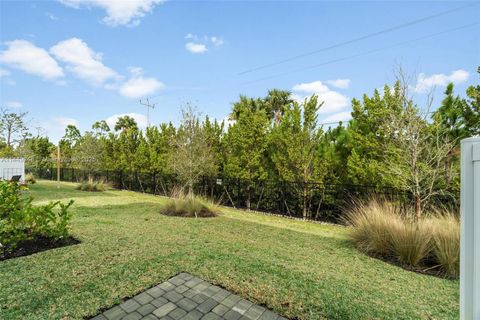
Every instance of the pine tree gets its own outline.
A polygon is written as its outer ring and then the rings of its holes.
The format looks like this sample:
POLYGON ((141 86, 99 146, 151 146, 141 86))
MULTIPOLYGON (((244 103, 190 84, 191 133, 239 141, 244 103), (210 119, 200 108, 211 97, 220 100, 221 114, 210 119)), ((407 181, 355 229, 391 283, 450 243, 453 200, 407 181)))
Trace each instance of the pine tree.
POLYGON ((258 179, 263 179, 267 177, 266 161, 267 151, 267 136, 269 127, 269 123, 265 111, 257 107, 258 100, 249 100, 242 98, 240 102, 234 105, 236 123, 228 128, 224 141, 225 152, 226 156, 225 163, 225 176, 247 180, 247 209, 250 209, 250 197, 251 181, 258 179))
POLYGON ((270 153, 279 177, 283 180, 295 182, 294 187, 295 185, 303 205, 302 212, 303 218, 306 218, 309 211, 308 198, 308 182, 318 182, 322 183, 325 172, 323 169, 323 161, 319 157, 319 146, 322 135, 322 131, 317 124, 317 113, 320 107, 317 100, 317 96, 312 96, 301 105, 295 101, 288 109, 285 109, 281 122, 274 126, 270 137, 271 141, 271 146, 270 153))

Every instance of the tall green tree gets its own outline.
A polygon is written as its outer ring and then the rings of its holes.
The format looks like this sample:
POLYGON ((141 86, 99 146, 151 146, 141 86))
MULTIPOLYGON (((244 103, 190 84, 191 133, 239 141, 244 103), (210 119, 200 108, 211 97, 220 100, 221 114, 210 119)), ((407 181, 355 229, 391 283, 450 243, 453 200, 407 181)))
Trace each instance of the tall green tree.
POLYGON ((17 150, 17 155, 20 157, 25 158, 25 166, 33 168, 50 168, 52 165, 52 160, 51 155, 56 149, 54 144, 49 141, 48 137, 36 136, 37 137, 28 138, 22 141, 19 146, 17 150))
POLYGON ((213 154, 214 161, 216 166, 220 172, 223 172, 223 164, 225 155, 223 151, 222 141, 224 134, 224 122, 219 123, 216 119, 212 122, 207 115, 203 124, 206 137, 208 143, 211 147, 213 154))
MULTIPOLYGON (((268 173, 267 164, 267 154, 268 142, 267 137, 269 130, 269 121, 265 112, 260 108, 256 108, 257 100, 247 100, 242 97, 240 102, 234 104, 234 109, 236 121, 234 125, 230 126, 225 136, 224 143, 226 157, 224 166, 226 175, 234 178, 245 179, 249 181, 267 178, 268 173)), ((250 209, 250 184, 247 187, 247 208, 250 209)))
POLYGON ((180 126, 174 139, 174 156, 170 158, 171 166, 179 179, 188 190, 188 195, 193 196, 193 185, 203 176, 215 175, 217 169, 215 165, 212 149, 205 133, 204 126, 200 123, 198 111, 191 104, 187 104, 182 110, 182 117, 180 126))
POLYGON ((271 142, 271 146, 270 153, 279 177, 283 180, 298 182, 297 189, 303 203, 302 214, 305 219, 309 211, 308 198, 308 182, 323 182, 323 178, 325 174, 323 162, 319 155, 319 148, 322 135, 322 129, 318 127, 317 118, 317 113, 321 105, 318 104, 318 99, 315 95, 306 100, 301 105, 295 101, 289 108, 285 109, 281 122, 274 126, 273 130, 270 136, 271 142))
MULTIPOLYGON (((480 135, 480 84, 476 84, 468 87, 466 91, 467 97, 465 102, 463 115, 465 126, 468 130, 468 136, 476 136, 480 135)), ((477 69, 478 74, 480 77, 480 65, 477 69)))
POLYGON ((364 95, 362 101, 355 99, 352 100, 352 118, 349 128, 352 143, 351 148, 351 152, 347 163, 349 183, 382 187, 393 187, 398 186, 397 175, 392 175, 388 167, 387 160, 390 156, 394 147, 390 130, 386 130, 392 125, 384 121, 392 116, 398 116, 402 111, 403 92, 399 81, 394 86, 393 90, 387 84, 384 88, 382 96, 378 90, 375 90, 372 97, 364 95))
POLYGON ((63 167, 72 167, 74 161, 73 157, 74 149, 77 144, 82 137, 79 129, 74 125, 69 124, 65 129, 65 134, 59 142, 60 149, 61 153, 61 161, 63 167))
POLYGON ((343 184, 348 183, 348 160, 351 154, 351 147, 353 142, 351 137, 351 133, 349 127, 346 127, 340 122, 338 126, 333 128, 330 126, 322 137, 320 144, 320 157, 326 162, 325 175, 324 180, 326 184, 343 184))
POLYGON ((131 117, 127 115, 125 116, 119 117, 116 122, 114 128, 115 131, 138 131, 138 126, 134 118, 131 117))
POLYGON ((17 113, 15 112, 11 112, 7 109, 0 109, 0 140, 6 144, 6 148, 12 149, 15 144, 28 137, 28 130, 27 125, 25 119, 28 113, 26 112, 17 113))

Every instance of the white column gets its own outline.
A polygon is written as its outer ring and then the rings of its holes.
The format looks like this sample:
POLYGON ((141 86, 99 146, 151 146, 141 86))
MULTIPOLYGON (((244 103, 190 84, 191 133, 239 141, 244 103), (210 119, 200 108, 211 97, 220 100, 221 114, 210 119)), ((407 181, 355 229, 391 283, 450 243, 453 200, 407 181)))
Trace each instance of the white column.
POLYGON ((465 320, 480 320, 480 137, 463 139, 461 145, 461 241, 460 274, 460 319, 465 320))

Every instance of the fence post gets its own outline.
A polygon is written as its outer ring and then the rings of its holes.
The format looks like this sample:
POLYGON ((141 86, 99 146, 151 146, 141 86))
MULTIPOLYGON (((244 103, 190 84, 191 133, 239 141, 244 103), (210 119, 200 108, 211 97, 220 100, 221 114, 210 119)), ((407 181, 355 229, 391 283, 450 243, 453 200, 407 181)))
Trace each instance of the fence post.
POLYGON ((461 143, 461 206, 460 210, 461 218, 461 233, 460 274, 460 319, 465 320, 475 320, 480 319, 480 137, 463 139, 461 143))

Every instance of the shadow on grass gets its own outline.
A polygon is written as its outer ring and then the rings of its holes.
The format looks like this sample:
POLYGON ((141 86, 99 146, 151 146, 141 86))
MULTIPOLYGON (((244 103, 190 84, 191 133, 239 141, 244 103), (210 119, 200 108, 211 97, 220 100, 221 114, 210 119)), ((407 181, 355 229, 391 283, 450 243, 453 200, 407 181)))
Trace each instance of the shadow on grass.
POLYGON ((0 261, 26 256, 45 251, 52 249, 73 245, 79 244, 81 242, 75 238, 70 236, 70 237, 64 239, 56 240, 50 238, 44 237, 38 237, 34 239, 25 241, 19 243, 16 249, 10 252, 5 252, 7 251, 0 252, 0 261))

